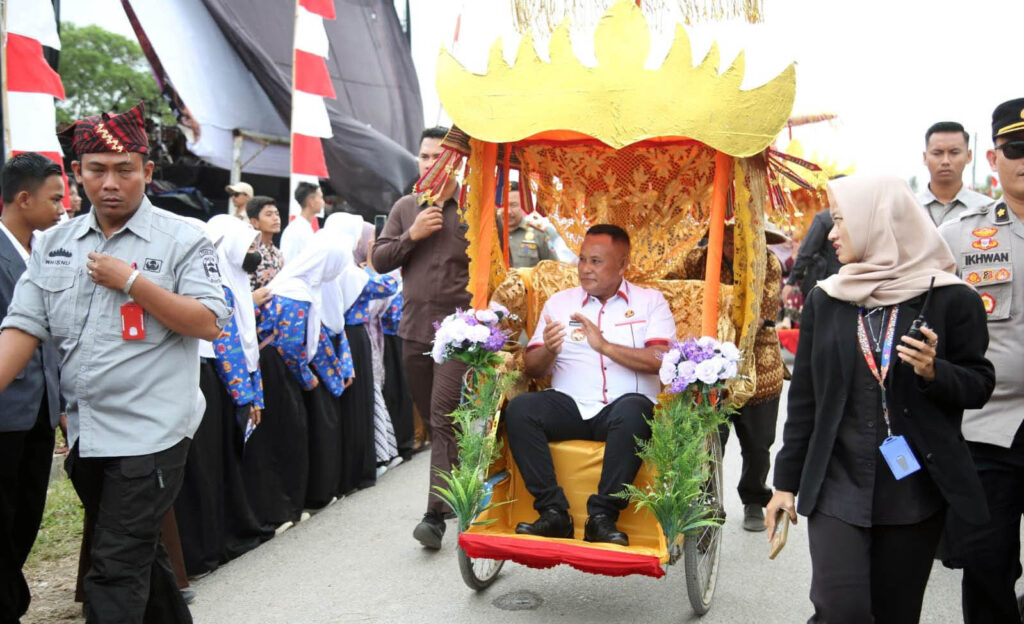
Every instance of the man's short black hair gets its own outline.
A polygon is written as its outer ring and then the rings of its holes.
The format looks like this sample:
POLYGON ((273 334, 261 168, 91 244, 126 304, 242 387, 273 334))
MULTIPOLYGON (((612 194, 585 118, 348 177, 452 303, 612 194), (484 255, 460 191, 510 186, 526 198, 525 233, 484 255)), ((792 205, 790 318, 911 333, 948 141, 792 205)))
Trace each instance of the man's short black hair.
POLYGON ((958 132, 963 135, 966 145, 970 146, 970 139, 969 135, 960 123, 951 121, 942 121, 934 124, 928 129, 925 136, 926 140, 926 147, 932 134, 939 133, 953 133, 958 132))
POLYGON ((2 199, 5 204, 13 202, 18 192, 25 191, 33 194, 52 175, 62 176, 62 171, 59 165, 43 155, 33 152, 26 152, 14 156, 6 161, 0 173, 0 188, 2 188, 2 199))
POLYGON ((421 134, 421 144, 423 139, 428 138, 443 140, 449 131, 449 127, 440 126, 436 126, 431 128, 426 128, 421 134))
POLYGON ((599 224, 593 226, 586 231, 586 236, 597 235, 609 235, 614 243, 623 243, 628 249, 631 245, 629 235, 625 230, 618 226, 611 224, 599 224))
POLYGON ((277 203, 274 198, 267 196, 257 195, 247 202, 246 207, 246 213, 250 219, 258 219, 261 212, 265 207, 269 205, 277 207, 277 203))
POLYGON ((519 182, 517 181, 511 181, 509 184, 509 190, 511 191, 518 192, 520 187, 519 186, 519 182))
POLYGON ((294 195, 295 198, 300 207, 304 208, 306 199, 320 188, 319 185, 307 182, 300 182, 297 186, 294 195))

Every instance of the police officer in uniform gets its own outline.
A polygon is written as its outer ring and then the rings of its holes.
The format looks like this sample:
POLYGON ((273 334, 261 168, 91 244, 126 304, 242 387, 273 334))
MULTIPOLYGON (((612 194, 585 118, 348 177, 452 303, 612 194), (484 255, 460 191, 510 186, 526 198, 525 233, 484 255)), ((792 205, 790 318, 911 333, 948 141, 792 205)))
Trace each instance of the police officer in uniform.
POLYGON ((201 420, 198 339, 215 340, 230 317, 223 294, 216 252, 201 228, 153 206, 144 195, 154 166, 149 159, 142 104, 121 115, 103 114, 73 124, 74 173, 94 207, 91 213, 49 229, 33 247, 26 271, 19 279, 7 315, 0 324, 0 391, 4 390, 26 365, 41 342, 52 342, 60 358, 60 390, 66 401, 70 452, 65 466, 85 509, 86 523, 92 531, 91 565, 84 582, 88 623, 192 622, 160 540, 161 523, 180 489, 190 440, 201 420))
POLYGON ((967 525, 951 514, 948 535, 953 560, 963 566, 963 612, 965 624, 1021 622, 1013 586, 1021 574, 1019 534, 1021 517, 1024 512, 1024 402, 1024 302, 1024 97, 1003 103, 994 110, 992 123, 994 147, 987 155, 990 165, 999 177, 1004 193, 1002 198, 986 206, 965 211, 958 220, 946 223, 939 229, 957 260, 959 275, 978 290, 988 316, 989 344, 986 355, 996 368, 996 387, 986 407, 964 412, 962 428, 983 485, 992 519, 986 526, 967 525))
MULTIPOLYGON (((509 246, 509 259, 511 268, 531 268, 542 260, 557 259, 551 250, 547 234, 526 224, 520 198, 518 182, 514 181, 510 183, 508 200, 509 246)), ((498 229, 501 233, 504 223, 504 209, 500 207, 497 210, 498 229)), ((499 238, 503 245, 504 237, 499 238)))

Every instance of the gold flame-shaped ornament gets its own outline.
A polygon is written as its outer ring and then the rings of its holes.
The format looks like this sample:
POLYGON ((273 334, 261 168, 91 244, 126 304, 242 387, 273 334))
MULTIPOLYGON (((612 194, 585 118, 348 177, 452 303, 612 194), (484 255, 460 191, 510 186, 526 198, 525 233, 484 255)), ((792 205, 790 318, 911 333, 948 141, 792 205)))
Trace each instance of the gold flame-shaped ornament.
POLYGON ((531 35, 523 35, 513 66, 504 61, 500 38, 491 47, 487 73, 480 75, 466 70, 447 50, 441 49, 437 71, 437 87, 441 102, 455 124, 473 138, 493 142, 515 142, 546 131, 570 131, 588 135, 616 149, 654 137, 682 137, 694 139, 733 156, 750 156, 766 149, 787 122, 795 96, 795 64, 790 65, 772 81, 754 89, 740 90, 746 64, 742 52, 724 73, 718 74, 719 50, 714 44, 701 64, 693 67, 689 38, 681 25, 677 25, 672 47, 661 67, 654 71, 644 68, 652 40, 644 14, 633 2, 625 1, 612 5, 599 22, 594 35, 597 67, 584 67, 573 53, 567 21, 556 29, 549 44, 550 63, 538 58, 531 35))

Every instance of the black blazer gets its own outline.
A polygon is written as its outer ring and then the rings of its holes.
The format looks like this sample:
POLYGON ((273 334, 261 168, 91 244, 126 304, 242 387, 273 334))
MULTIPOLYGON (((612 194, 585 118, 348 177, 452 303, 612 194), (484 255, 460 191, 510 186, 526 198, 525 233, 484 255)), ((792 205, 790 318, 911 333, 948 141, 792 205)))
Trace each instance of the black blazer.
MULTIPOLYGON (((37 418, 44 392, 47 400, 51 426, 57 427, 60 411, 58 369, 59 357, 53 345, 48 342, 38 348, 25 368, 0 396, 0 432, 27 431, 33 428, 37 418)), ((27 266, 5 233, 0 232, 0 320, 6 315, 17 283, 27 266)))
MULTIPOLYGON (((963 410, 981 408, 991 396, 995 382, 994 367, 985 357, 988 341, 986 315, 980 297, 967 286, 936 287, 929 307, 927 323, 938 335, 934 382, 926 383, 898 359, 894 348, 888 397, 890 412, 903 415, 908 440, 953 511, 970 523, 985 523, 989 518, 983 490, 967 446, 960 432, 963 410)), ((797 509, 802 516, 813 513, 827 469, 852 380, 855 358, 863 357, 856 338, 857 306, 832 298, 819 288, 814 289, 805 303, 801 319, 799 342, 788 399, 788 415, 783 434, 783 446, 776 458, 773 483, 777 489, 799 494, 797 509)), ((901 304, 897 325, 897 339, 906 333, 922 307, 923 295, 901 304)))

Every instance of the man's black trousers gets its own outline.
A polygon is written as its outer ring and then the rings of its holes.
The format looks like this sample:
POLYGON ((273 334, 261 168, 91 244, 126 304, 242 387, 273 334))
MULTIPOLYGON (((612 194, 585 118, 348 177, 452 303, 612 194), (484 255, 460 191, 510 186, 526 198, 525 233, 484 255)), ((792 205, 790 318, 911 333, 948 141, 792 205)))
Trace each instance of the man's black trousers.
POLYGON ((161 523, 180 490, 190 441, 186 438, 173 446, 157 453, 127 457, 83 458, 79 456, 77 443, 67 459, 68 472, 85 509, 86 523, 92 526, 91 566, 84 580, 87 623, 92 624, 192 623, 192 619, 178 588, 166 551, 160 541, 161 523))
POLYGON ((966 624, 995 624, 1020 622, 1014 585, 1022 574, 1020 555, 1020 524, 1024 509, 1024 437, 1019 433, 1010 449, 987 444, 969 443, 970 447, 986 497, 991 519, 986 525, 972 525, 950 513, 947 532, 955 558, 963 567, 962 594, 963 619, 966 624))
POLYGON ((510 448, 527 488, 535 499, 534 507, 539 511, 551 506, 568 511, 569 504, 557 482, 548 443, 576 439, 602 441, 606 444, 598 492, 588 498, 587 515, 606 514, 615 519, 629 501, 612 495, 623 490, 624 484, 632 483, 642 462, 637 456, 635 438, 650 439, 651 432, 646 420, 653 413, 653 402, 643 394, 627 393, 606 406, 592 419, 584 420, 571 396, 554 390, 519 395, 505 409, 505 422, 510 448))
POLYGON ((50 425, 47 401, 44 395, 35 425, 28 431, 0 433, 0 624, 15 622, 27 611, 30 601, 29 589, 22 573, 22 568, 36 539, 44 509, 54 445, 54 430, 50 425))

